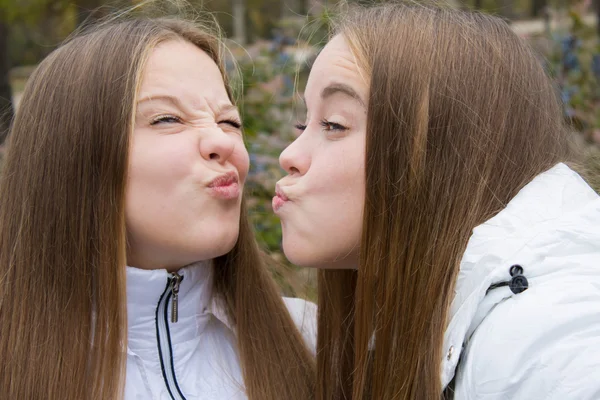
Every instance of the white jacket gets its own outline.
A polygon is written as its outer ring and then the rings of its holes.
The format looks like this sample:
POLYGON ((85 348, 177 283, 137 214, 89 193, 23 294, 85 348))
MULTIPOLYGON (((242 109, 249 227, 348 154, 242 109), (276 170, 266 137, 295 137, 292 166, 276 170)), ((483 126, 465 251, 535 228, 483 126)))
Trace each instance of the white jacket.
POLYGON ((441 380, 444 387, 455 378, 455 400, 475 399, 480 400, 583 400, 600 399, 600 197, 574 172, 562 163, 532 180, 497 216, 474 229, 461 263, 456 289, 456 295, 451 306, 449 325, 444 338, 444 356, 441 380), (511 282, 510 266, 520 265, 529 287, 518 295, 503 283, 511 282))
MULTIPOLYGON (((212 294, 212 263, 208 262, 185 267, 178 273, 184 278, 180 281, 177 299, 177 322, 172 322, 173 300, 173 276, 164 270, 143 270, 127 266, 128 348, 125 395, 125 400, 182 400, 231 400, 246 399, 234 332, 230 329, 219 311, 214 309, 212 294)), ((299 299, 283 298, 291 315, 311 348, 315 349, 316 337, 316 305, 299 299)))

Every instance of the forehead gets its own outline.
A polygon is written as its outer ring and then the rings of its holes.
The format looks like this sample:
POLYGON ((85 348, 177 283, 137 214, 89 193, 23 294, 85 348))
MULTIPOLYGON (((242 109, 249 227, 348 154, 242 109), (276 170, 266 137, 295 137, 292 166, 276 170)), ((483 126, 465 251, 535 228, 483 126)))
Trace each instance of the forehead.
POLYGON ((142 94, 150 94, 155 91, 167 91, 173 95, 194 94, 209 98, 221 99, 227 95, 222 75, 216 64, 208 54, 193 44, 182 40, 171 40, 160 44, 151 51, 142 77, 141 90, 142 94))
POLYGON ((313 65, 307 86, 307 93, 313 90, 319 90, 324 87, 333 82, 338 82, 350 85, 354 88, 363 99, 368 99, 368 85, 365 75, 358 65, 355 56, 351 51, 345 38, 340 35, 335 35, 329 42, 320 53, 313 65))

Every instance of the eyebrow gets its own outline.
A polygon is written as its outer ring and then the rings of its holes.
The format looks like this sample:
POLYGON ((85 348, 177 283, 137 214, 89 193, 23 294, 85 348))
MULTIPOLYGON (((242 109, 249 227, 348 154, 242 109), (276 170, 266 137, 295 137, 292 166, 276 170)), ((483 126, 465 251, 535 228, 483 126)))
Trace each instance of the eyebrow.
MULTIPOLYGON (((144 103, 154 101, 163 101, 171 104, 180 109, 185 109, 184 105, 181 102, 178 98, 173 96, 167 95, 158 95, 154 96, 150 95, 141 99, 137 102, 138 106, 144 103)), ((221 114, 233 111, 238 112, 238 108, 234 105, 229 103, 222 103, 217 108, 217 114, 221 114)))
POLYGON ((226 113, 232 111, 238 112, 239 111, 237 107, 235 105, 231 104, 223 104, 219 106, 218 111, 219 115, 221 113, 226 113))
POLYGON ((356 91, 351 87, 345 84, 341 83, 332 83, 323 89, 321 93, 321 99, 324 100, 333 95, 337 93, 341 93, 352 98, 356 100, 364 107, 366 107, 365 103, 356 91))
POLYGON ((162 101, 173 104, 175 106, 181 108, 181 105, 180 100, 172 96, 166 95, 155 95, 157 96, 148 95, 137 102, 138 105, 148 102, 157 101, 162 101))

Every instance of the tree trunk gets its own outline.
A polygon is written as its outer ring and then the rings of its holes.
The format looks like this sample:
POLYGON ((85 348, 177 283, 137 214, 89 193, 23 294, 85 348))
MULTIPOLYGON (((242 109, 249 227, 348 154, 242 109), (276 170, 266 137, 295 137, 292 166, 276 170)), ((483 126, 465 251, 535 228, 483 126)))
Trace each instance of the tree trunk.
POLYGON ((478 10, 481 10, 482 8, 482 0, 475 0, 474 4, 474 8, 478 10))
POLYGON ((9 78, 10 64, 8 58, 8 35, 9 31, 6 23, 0 21, 0 144, 3 144, 8 134, 8 132, 13 115, 12 94, 9 78))
POLYGON ((246 7, 245 0, 233 0, 232 4, 233 24, 233 31, 234 39, 238 44, 244 45, 247 43, 246 24, 246 7))
POLYGON ((535 17, 539 17, 547 6, 547 0, 532 0, 531 16, 535 18, 535 17))
POLYGON ((299 12, 303 17, 307 16, 310 6, 309 7, 310 1, 308 0, 299 0, 299 12))
POLYGON ((596 26, 599 37, 600 35, 600 0, 594 0, 594 2, 593 2, 596 15, 596 26))

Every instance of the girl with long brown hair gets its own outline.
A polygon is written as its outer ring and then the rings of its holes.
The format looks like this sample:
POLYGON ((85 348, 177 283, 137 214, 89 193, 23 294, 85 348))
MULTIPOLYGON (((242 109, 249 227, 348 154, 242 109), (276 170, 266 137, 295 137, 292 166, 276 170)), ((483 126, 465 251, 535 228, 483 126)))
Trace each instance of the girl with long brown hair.
POLYGON ((317 399, 430 400, 444 398, 465 399, 596 399, 600 397, 600 197, 565 163, 571 159, 568 133, 553 86, 537 57, 503 21, 487 15, 418 4, 387 4, 368 7, 353 7, 339 17, 331 39, 314 63, 304 94, 307 110, 306 121, 298 126, 301 135, 281 154, 280 163, 289 174, 280 181, 272 204, 282 223, 284 252, 297 265, 319 267, 319 315, 317 357, 317 399))
POLYGON ((241 120, 229 91, 223 65, 223 48, 217 36, 191 22, 176 19, 124 18, 84 30, 48 56, 29 79, 10 135, 0 188, 0 399, 96 399, 309 399, 314 391, 314 360, 294 322, 301 326, 306 304, 299 300, 286 300, 290 315, 266 269, 249 225, 242 195, 249 159, 243 141, 241 120))

